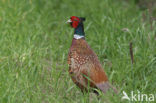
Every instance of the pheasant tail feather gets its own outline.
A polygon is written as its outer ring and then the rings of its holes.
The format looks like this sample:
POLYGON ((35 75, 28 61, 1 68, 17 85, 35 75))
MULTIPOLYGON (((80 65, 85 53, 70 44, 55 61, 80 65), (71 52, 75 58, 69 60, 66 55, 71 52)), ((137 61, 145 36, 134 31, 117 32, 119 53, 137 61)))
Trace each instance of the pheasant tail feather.
POLYGON ((104 93, 105 93, 109 90, 112 89, 117 95, 118 92, 116 88, 114 87, 107 81, 107 82, 100 83, 96 84, 97 88, 99 89, 104 93))

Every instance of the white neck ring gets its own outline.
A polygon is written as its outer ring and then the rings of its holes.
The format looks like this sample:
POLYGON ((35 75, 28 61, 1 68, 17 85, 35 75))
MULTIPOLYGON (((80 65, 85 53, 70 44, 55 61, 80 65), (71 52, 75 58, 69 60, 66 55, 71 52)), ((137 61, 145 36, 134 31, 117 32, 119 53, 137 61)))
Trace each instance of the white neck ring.
POLYGON ((74 38, 76 39, 80 39, 84 37, 84 36, 76 34, 74 34, 74 38))

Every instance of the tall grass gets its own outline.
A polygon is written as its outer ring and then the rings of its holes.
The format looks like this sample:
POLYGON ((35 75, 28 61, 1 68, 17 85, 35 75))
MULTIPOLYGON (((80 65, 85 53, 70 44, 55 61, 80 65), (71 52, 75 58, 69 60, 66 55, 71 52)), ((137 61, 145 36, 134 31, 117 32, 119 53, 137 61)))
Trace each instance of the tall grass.
MULTIPOLYGON (((105 103, 103 102, 117 103, 122 102, 121 100, 122 94, 113 96, 110 94, 105 95, 101 94, 100 99, 92 93, 83 95, 79 89, 75 85, 70 78, 68 74, 67 56, 73 35, 73 31, 65 22, 73 15, 86 17, 85 28, 86 36, 86 40, 98 56, 108 76, 110 83, 117 87, 119 91, 125 91, 128 93, 133 90, 139 90, 143 93, 155 93, 156 81, 156 32, 156 27, 151 31, 149 22, 143 22, 142 13, 145 13, 148 18, 148 11, 141 11, 131 2, 128 3, 123 1, 111 0, 102 0, 104 1, 96 0, 78 0, 80 1, 72 0, 29 0, 1 0, 0 3, 0 103, 105 103), (133 48, 134 58, 133 71, 131 68, 131 60, 129 50, 129 43, 133 41, 133 48), (134 77, 130 74, 134 72, 134 77), (135 80, 135 86, 132 85, 135 80)), ((156 25, 155 21, 152 24, 154 28, 156 25)))

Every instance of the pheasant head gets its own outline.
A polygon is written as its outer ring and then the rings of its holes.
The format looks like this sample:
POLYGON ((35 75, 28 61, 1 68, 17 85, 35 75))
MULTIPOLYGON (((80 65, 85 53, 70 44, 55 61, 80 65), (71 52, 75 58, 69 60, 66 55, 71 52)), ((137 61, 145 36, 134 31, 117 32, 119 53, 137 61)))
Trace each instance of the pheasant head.
POLYGON ((73 16, 71 16, 69 20, 68 19, 67 23, 70 23, 71 27, 75 28, 79 27, 78 26, 83 24, 83 21, 85 21, 85 18, 81 17, 73 16))
POLYGON ((79 37, 84 37, 85 36, 83 23, 85 20, 85 18, 83 17, 71 16, 69 20, 66 22, 68 23, 72 26, 71 27, 75 29, 74 32, 74 36, 79 37))

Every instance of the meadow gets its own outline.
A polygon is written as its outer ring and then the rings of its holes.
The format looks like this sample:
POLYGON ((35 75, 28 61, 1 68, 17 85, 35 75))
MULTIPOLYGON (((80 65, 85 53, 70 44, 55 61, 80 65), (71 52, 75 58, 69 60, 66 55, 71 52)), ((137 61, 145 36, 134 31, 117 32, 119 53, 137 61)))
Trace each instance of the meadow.
MULTIPOLYGON (((156 94, 156 22, 150 20, 150 15, 148 9, 142 10, 132 2, 133 0, 126 1, 120 0, 66 0, 0 0, 0 103, 131 103, 127 100, 121 101, 122 91, 126 91, 130 96, 131 90, 137 93, 138 89, 141 93, 152 94, 156 94), (104 96, 101 92, 99 97, 92 93, 83 94, 72 81, 68 73, 67 57, 69 48, 73 37, 73 30, 66 22, 71 16, 79 16, 86 17, 86 21, 84 23, 86 36, 86 40, 88 43, 98 56, 107 75, 111 84, 115 86, 119 91, 119 95, 113 95, 109 93, 104 96), (130 43, 132 43, 133 49, 134 63, 131 62, 130 47, 130 43)), ((147 103, 145 100, 141 103, 147 103)))

